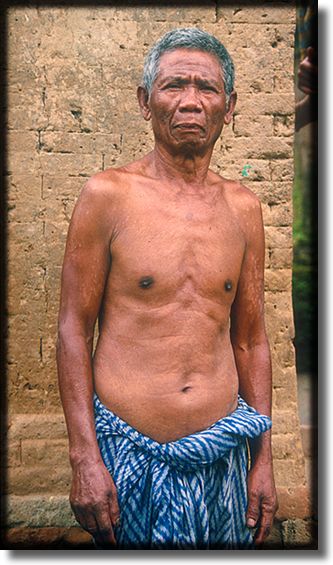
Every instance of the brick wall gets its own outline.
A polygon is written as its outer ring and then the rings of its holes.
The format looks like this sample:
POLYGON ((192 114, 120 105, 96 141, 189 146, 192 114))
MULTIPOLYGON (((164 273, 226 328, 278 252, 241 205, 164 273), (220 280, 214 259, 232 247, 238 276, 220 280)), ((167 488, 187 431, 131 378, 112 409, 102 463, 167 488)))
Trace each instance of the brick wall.
POLYGON ((233 57, 236 67, 238 102, 233 122, 217 143, 212 167, 228 177, 244 181, 262 200, 266 234, 266 313, 273 360, 274 392, 273 434, 275 471, 280 501, 279 519, 304 518, 309 515, 309 504, 298 420, 291 292, 293 144, 294 95, 293 86, 293 52, 295 9, 290 2, 257 2, 253 5, 207 1, 201 5, 174 3, 174 7, 121 5, 74 8, 44 6, 12 7, 8 12, 8 134, 9 332, 8 381, 9 439, 7 499, 9 526, 67 526, 75 524, 67 502, 70 480, 66 433, 57 387, 55 357, 56 325, 61 267, 68 224, 75 201, 87 177, 107 167, 121 165, 147 152, 153 146, 150 126, 140 117, 134 92, 140 79, 144 55, 154 40, 171 28, 187 25, 199 26, 221 38, 233 57), (248 177, 243 179, 241 173, 246 164, 251 166, 248 177))

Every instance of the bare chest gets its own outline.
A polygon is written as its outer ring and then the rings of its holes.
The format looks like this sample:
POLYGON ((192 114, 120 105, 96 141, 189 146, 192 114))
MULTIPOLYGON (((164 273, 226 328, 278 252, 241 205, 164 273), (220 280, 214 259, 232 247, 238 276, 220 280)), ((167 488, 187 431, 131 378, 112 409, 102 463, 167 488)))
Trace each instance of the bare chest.
POLYGON ((227 206, 223 201, 216 202, 214 206, 194 199, 181 202, 136 197, 121 212, 116 236, 111 246, 112 266, 110 282, 115 289, 144 300, 149 299, 159 301, 162 295, 164 300, 170 301, 179 293, 190 299, 195 294, 207 299, 220 300, 233 299, 237 287, 245 246, 245 240, 239 225, 227 206))

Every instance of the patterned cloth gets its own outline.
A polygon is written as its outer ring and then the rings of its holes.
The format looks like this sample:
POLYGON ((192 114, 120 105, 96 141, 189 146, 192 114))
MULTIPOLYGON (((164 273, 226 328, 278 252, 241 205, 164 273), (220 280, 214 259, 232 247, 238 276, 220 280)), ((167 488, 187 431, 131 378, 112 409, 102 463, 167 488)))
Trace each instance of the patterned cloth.
POLYGON ((162 444, 140 433, 105 407, 95 395, 95 411, 96 431, 100 449, 104 462, 114 480, 117 489, 121 520, 120 524, 115 530, 118 549, 250 549, 253 544, 251 531, 246 527, 245 518, 247 503, 247 487, 246 483, 248 463, 247 438, 255 438, 272 426, 270 418, 259 414, 239 397, 238 407, 232 414, 219 420, 207 429, 172 442, 162 444))
POLYGON ((318 9, 317 0, 307 0, 307 2, 302 2, 297 6, 296 13, 295 49, 295 58, 297 63, 306 57, 306 51, 309 46, 314 47, 317 52, 318 34, 318 9))

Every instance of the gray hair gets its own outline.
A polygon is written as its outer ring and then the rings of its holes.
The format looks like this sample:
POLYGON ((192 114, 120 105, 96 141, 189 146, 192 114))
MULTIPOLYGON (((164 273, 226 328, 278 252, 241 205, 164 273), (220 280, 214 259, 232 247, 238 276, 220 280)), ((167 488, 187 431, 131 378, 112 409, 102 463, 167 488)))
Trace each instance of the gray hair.
POLYGON ((229 98, 234 86, 234 77, 235 75, 233 62, 227 50, 224 46, 217 38, 210 34, 197 28, 177 28, 168 32, 155 43, 148 53, 145 59, 142 80, 142 84, 150 95, 159 70, 159 65, 160 59, 164 52, 174 50, 180 48, 195 49, 210 53, 216 56, 221 66, 225 92, 227 99, 229 98))

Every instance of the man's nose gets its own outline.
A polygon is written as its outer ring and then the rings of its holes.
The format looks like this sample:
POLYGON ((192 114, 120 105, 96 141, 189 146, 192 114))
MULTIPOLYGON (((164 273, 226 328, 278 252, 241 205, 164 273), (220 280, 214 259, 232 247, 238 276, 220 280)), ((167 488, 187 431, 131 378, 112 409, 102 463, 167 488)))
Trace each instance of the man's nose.
POLYGON ((189 86, 186 88, 184 88, 179 105, 179 110, 184 112, 188 112, 192 111, 197 112, 202 112, 202 106, 199 91, 193 86, 189 86))

